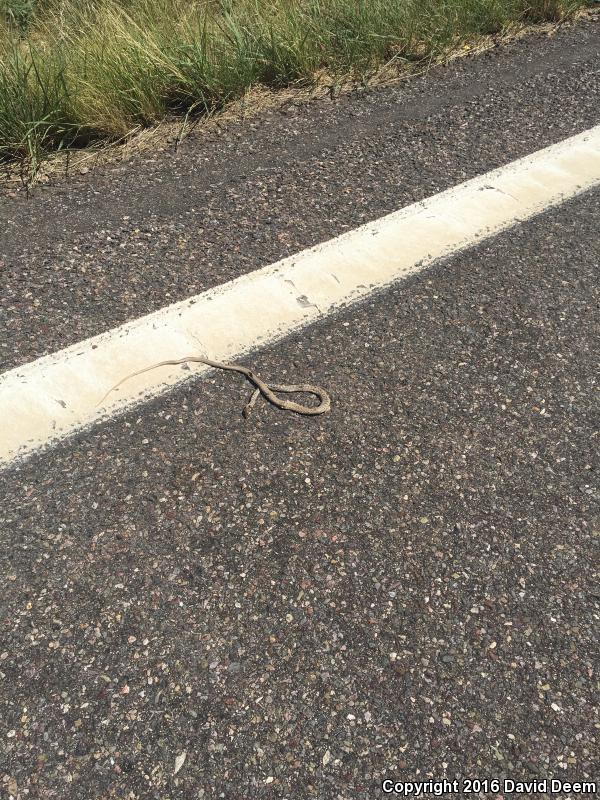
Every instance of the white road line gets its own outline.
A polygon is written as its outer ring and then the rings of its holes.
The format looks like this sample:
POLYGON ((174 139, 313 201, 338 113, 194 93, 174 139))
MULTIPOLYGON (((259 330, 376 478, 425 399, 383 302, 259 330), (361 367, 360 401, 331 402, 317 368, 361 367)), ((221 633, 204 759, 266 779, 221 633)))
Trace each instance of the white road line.
POLYGON ((0 465, 8 464, 161 393, 207 368, 195 366, 191 372, 178 367, 161 368, 127 381, 99 407, 102 395, 123 377, 155 362, 199 353, 221 361, 231 361, 256 348, 271 343, 343 306, 431 265, 435 261, 459 251, 600 184, 600 125, 576 136, 368 224, 332 240, 210 290, 0 375, 0 418, 3 422, 0 438, 0 465))

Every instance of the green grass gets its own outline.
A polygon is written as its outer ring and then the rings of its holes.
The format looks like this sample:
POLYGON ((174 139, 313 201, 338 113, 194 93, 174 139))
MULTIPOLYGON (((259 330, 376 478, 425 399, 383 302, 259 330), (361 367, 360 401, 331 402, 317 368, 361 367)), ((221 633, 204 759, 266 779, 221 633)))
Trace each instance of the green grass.
POLYGON ((63 148, 122 138, 141 127, 153 125, 167 115, 212 112, 259 84, 280 88, 298 82, 312 82, 318 74, 364 78, 383 64, 409 65, 442 57, 462 43, 517 25, 565 18, 586 4, 583 0, 36 0, 0 0, 0 159, 19 158, 34 169, 46 153, 63 148))

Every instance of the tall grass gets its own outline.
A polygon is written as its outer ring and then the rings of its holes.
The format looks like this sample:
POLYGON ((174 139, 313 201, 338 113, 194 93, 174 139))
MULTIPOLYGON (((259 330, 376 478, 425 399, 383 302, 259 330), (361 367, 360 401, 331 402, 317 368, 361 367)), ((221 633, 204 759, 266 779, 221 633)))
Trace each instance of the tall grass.
POLYGON ((0 0, 0 158, 18 157, 35 164, 48 150, 126 136, 134 129, 153 124, 167 114, 214 111, 258 83, 280 88, 297 81, 312 81, 317 74, 364 76, 385 62, 410 63, 437 58, 464 41, 517 24, 561 19, 585 4, 584 0, 36 0, 0 0))

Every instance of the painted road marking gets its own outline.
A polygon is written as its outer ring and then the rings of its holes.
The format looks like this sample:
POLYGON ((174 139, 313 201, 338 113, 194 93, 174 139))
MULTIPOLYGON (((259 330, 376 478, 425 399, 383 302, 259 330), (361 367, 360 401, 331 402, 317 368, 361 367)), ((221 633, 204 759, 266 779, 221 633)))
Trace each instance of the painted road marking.
POLYGON ((124 376, 158 361, 200 353, 218 361, 231 361, 256 348, 274 342, 292 332, 409 275, 425 269, 435 261, 459 251, 600 184, 600 125, 583 133, 358 228, 339 237, 45 357, 0 375, 0 418, 4 421, 0 438, 0 465, 8 464, 157 395, 201 372, 207 367, 165 367, 128 380, 99 407, 101 397, 124 376))

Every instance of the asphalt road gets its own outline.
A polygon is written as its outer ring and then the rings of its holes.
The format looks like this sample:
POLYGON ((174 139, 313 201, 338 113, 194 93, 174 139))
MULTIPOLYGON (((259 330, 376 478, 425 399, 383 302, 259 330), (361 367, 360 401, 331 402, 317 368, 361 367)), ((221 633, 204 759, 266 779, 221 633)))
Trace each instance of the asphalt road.
POLYGON ((563 29, 553 36, 535 36, 431 72, 427 77, 383 89, 368 90, 330 101, 288 106, 284 111, 268 113, 247 124, 230 125, 207 141, 186 140, 177 153, 169 152, 38 189, 35 199, 0 199, 2 291, 0 295, 0 370, 8 369, 260 267, 599 124, 600 97, 600 18, 596 16, 573 29, 563 29))
MULTIPOLYGON (((218 374, 78 437, 2 475, 0 490, 0 791, 33 798, 317 798, 327 800, 382 797, 382 779, 471 778, 599 779, 598 665, 599 611, 598 357, 600 353, 600 191, 592 191, 254 356, 256 371, 279 382, 298 377, 326 386, 335 398, 332 414, 307 420, 260 405, 248 422, 239 415, 249 391, 235 376, 218 374)), ((598 123, 600 34, 597 19, 548 38, 536 37, 450 67, 414 83, 271 115, 254 129, 226 131, 231 147, 189 140, 179 154, 45 189, 30 201, 4 201, 0 214, 11 220, 2 239, 5 367, 20 363, 213 284, 598 123), (209 171, 227 162, 218 185, 207 186, 209 171)))

